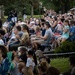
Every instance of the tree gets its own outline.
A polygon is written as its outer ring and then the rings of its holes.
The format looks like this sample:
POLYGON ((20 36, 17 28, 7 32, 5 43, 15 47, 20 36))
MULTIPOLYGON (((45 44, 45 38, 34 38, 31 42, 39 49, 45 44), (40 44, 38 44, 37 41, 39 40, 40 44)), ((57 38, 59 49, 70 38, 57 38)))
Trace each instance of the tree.
POLYGON ((31 17, 33 17, 34 12, 34 8, 37 8, 39 5, 39 0, 29 0, 29 2, 31 5, 31 17))

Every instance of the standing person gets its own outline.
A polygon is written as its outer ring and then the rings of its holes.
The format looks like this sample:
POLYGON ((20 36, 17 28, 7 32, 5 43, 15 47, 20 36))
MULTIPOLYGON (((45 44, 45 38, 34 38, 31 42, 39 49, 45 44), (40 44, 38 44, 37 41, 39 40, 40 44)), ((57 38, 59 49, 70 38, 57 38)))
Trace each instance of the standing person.
POLYGON ((17 22, 17 14, 16 10, 13 10, 12 15, 12 20, 14 23, 17 22))
POLYGON ((17 11, 15 9, 14 14, 15 18, 15 22, 19 21, 18 20, 17 11))
POLYGON ((23 12, 23 19, 25 22, 26 17, 27 19, 26 11, 26 7, 24 7, 23 12))
POLYGON ((13 15, 13 11, 11 10, 8 15, 8 21, 9 23, 12 19, 13 15))

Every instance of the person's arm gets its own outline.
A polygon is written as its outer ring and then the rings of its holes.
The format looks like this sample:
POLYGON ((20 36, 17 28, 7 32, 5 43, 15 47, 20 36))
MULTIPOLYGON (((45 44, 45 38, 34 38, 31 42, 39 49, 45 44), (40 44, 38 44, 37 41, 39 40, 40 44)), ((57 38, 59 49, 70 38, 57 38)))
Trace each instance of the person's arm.
POLYGON ((69 26, 65 26, 64 31, 62 32, 67 33, 69 30, 69 26))
POLYGON ((70 33, 70 35, 71 37, 74 33, 75 29, 72 29, 70 33))
POLYGON ((70 29, 64 29, 64 31, 66 34, 69 30, 70 29))
POLYGON ((46 40, 48 37, 48 31, 46 31, 44 36, 39 36, 41 35, 37 36, 40 37, 42 39, 46 40))
POLYGON ((40 36, 40 38, 45 40, 49 37, 46 35, 44 36, 40 36))
POLYGON ((53 28, 57 25, 57 21, 55 21, 52 26, 53 28))

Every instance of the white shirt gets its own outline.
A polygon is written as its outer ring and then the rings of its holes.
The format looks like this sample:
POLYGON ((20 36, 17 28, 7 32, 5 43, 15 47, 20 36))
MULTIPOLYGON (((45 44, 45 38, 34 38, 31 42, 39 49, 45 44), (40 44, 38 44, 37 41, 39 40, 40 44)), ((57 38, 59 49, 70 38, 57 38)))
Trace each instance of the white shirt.
POLYGON ((27 58, 26 68, 27 67, 32 66, 33 67, 33 71, 34 69, 35 64, 31 58, 27 58))
POLYGON ((2 39, 0 39, 0 45, 4 45, 4 43, 2 39))

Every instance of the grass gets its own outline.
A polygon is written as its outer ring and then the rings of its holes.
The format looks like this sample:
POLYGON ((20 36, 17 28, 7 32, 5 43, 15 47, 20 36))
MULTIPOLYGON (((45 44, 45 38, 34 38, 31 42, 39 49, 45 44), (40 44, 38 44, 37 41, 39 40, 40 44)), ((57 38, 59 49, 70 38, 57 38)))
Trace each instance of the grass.
MULTIPOLYGON (((38 18, 42 17, 42 15, 33 15, 34 18, 38 18)), ((7 17, 8 16, 3 16, 5 17, 1 20, 4 22, 6 21, 7 17)), ((31 15, 27 15, 27 19, 31 18, 31 15)), ((23 17, 20 17, 18 18, 23 20, 23 17)))
POLYGON ((51 65, 55 67, 62 73, 69 70, 70 66, 70 64, 68 60, 70 59, 66 58, 58 58, 56 59, 51 59, 51 65))

